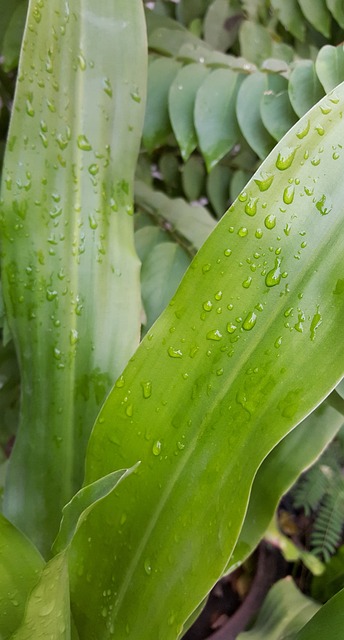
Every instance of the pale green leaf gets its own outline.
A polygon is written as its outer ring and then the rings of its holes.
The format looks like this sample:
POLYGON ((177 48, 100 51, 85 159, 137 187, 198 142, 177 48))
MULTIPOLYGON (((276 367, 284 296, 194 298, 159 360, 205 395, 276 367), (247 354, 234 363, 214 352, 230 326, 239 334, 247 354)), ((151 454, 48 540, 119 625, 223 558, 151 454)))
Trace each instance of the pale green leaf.
POLYGON ((0 513, 0 638, 4 639, 10 636, 20 624, 24 614, 25 602, 31 590, 38 581, 40 572, 44 565, 44 560, 30 541, 8 521, 0 513))
POLYGON ((209 7, 205 16, 203 25, 204 33, 204 40, 208 43, 215 49, 221 51, 225 51, 232 46, 237 36, 238 28, 243 18, 243 16, 239 2, 228 2, 228 0, 213 0, 209 7), (230 29, 231 22, 233 26, 230 29))
POLYGON ((288 3, 284 0, 271 0, 271 4, 284 28, 288 31, 295 37, 301 41, 304 41, 306 31, 303 16, 300 10, 299 5, 297 0, 288 0, 288 3))
POLYGON ((333 46, 331 45, 326 45, 320 49, 315 64, 316 72, 320 81, 326 92, 329 92, 344 80, 344 45, 333 46))
POLYGON ((321 33, 326 37, 330 36, 331 15, 328 10, 326 4, 326 0, 298 0, 301 10, 305 17, 316 30, 321 33))
POLYGON ((245 20, 241 25, 239 33, 240 49, 241 55, 249 61, 259 65, 266 59, 272 56, 272 39, 267 29, 261 25, 251 21, 245 20))
POLYGON ((68 566, 66 553, 61 553, 48 562, 43 569, 38 582, 34 587, 29 597, 23 621, 15 633, 11 636, 11 640, 60 640, 71 640, 71 626, 69 592, 68 566))
POLYGON ((153 189, 141 182, 137 181, 135 185, 135 198, 138 205, 144 210, 170 223, 169 229, 176 231, 182 235, 197 249, 201 246, 215 226, 215 220, 205 208, 199 205, 191 205, 181 198, 170 198, 163 193, 153 189))
POLYGON ((291 634, 291 638, 295 638, 295 634, 312 618, 319 608, 317 604, 298 590, 291 578, 286 578, 277 582, 270 590, 259 613, 256 621, 250 631, 244 632, 238 635, 238 640, 280 640, 287 637, 291 634))
POLYGON ((174 242, 164 242, 155 246, 147 257, 143 263, 141 276, 142 290, 142 300, 147 319, 145 325, 145 330, 149 329, 166 306, 174 293, 191 260, 187 253, 180 246, 174 242))
POLYGON ((289 98, 293 108, 299 117, 303 116, 314 104, 324 96, 324 91, 322 86, 319 81, 316 71, 314 62, 311 60, 304 60, 297 63, 297 64, 290 74, 288 90, 289 94, 289 98))
POLYGON ((194 122, 194 109, 196 94, 199 88, 209 73, 209 70, 202 64, 196 64, 188 65, 179 70, 169 90, 169 97, 168 102, 169 114, 173 130, 181 151, 182 156, 185 162, 197 145, 197 137, 194 122))
POLYGON ((326 638, 326 640, 341 640, 343 635, 344 619, 344 589, 342 589, 324 605, 321 608, 299 632, 288 640, 316 640, 322 638, 326 638))
POLYGON ((299 475, 317 459, 324 449, 334 437, 343 423, 343 416, 327 404, 323 404, 280 442, 269 454, 260 467, 254 480, 250 497, 248 508, 240 535, 227 569, 229 571, 243 561, 252 553, 262 537, 272 518, 279 501, 297 479, 299 475))
POLYGON ((290 102, 287 87, 287 81, 280 76, 270 75, 268 78, 268 87, 261 99, 260 108, 263 125, 276 141, 279 141, 295 123, 298 119, 294 111, 290 102), (275 82, 278 78, 278 83, 275 82))
POLYGON ((311 110, 281 141, 215 229, 191 264, 170 304, 153 326, 122 375, 121 384, 112 390, 99 415, 89 443, 86 467, 86 482, 92 482, 117 467, 129 465, 140 459, 142 465, 110 496, 96 506, 73 540, 70 569, 73 610, 79 631, 99 637, 110 627, 120 638, 124 628, 128 640, 159 638, 174 640, 182 631, 183 625, 222 574, 240 533, 254 476, 265 457, 282 438, 314 409, 343 376, 344 348, 344 296, 337 284, 344 274, 343 253, 343 190, 344 153, 338 143, 344 136, 342 112, 344 85, 311 110), (77 574, 82 562, 90 583, 77 574))
POLYGON ((91 427, 102 401, 139 342, 141 310, 139 264, 133 242, 133 177, 141 135, 146 89, 146 37, 142 1, 101 3, 96 10, 91 0, 72 0, 61 7, 60 0, 51 0, 40 5, 31 0, 25 34, 3 172, 1 213, 2 281, 7 317, 21 363, 22 399, 20 426, 10 463, 4 501, 4 513, 46 553, 57 532, 62 508, 81 484, 84 471, 84 455, 91 427))
POLYGON ((329 10, 330 11, 337 22, 343 29, 344 27, 344 6, 342 0, 326 0, 326 4, 329 10))
POLYGON ((143 133, 143 144, 150 151, 164 143, 172 131, 168 110, 168 97, 170 87, 181 65, 176 60, 169 58, 157 58, 150 62, 148 72, 148 85, 147 89, 148 93, 143 133))
POLYGON ((209 4, 209 0, 180 0, 177 4, 176 11, 178 20, 187 26, 194 20, 203 17, 207 8, 209 4))
POLYGON ((242 83, 238 93, 236 110, 238 122, 243 135, 248 143, 261 159, 265 158, 274 146, 275 142, 264 126, 261 118, 260 107, 260 102, 265 90, 267 90, 267 79, 266 74, 256 72, 246 78, 242 83))
POLYGON ((241 80, 238 74, 228 69, 217 69, 207 76, 198 90, 195 105, 195 124, 200 148, 204 157, 209 172, 231 149, 239 138, 239 131, 235 109, 236 105, 237 94, 241 80))

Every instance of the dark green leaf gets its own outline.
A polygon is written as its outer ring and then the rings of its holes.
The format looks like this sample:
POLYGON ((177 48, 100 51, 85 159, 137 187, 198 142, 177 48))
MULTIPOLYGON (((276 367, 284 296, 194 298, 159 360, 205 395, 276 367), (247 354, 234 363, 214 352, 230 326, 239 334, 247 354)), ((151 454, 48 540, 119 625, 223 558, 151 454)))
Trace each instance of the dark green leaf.
POLYGON ((343 635, 344 621, 344 589, 342 589, 325 604, 321 608, 311 619, 291 640, 317 640, 321 638, 328 640, 341 640, 343 635))
POLYGON ((326 4, 328 8, 339 25, 343 28, 344 28, 344 6, 342 0, 326 0, 326 4))
POLYGON ((148 73, 148 93, 145 118, 143 133, 143 142, 145 147, 150 151, 164 143, 172 131, 168 111, 168 96, 170 87, 181 65, 176 60, 168 58, 158 58, 150 62, 148 73))
POLYGON ((256 72, 245 79, 242 83, 238 93, 236 111, 239 125, 243 135, 248 143, 261 159, 265 158, 275 144, 275 141, 265 128, 261 119, 260 106, 260 102, 265 90, 267 90, 267 79, 266 74, 256 72))
POLYGON ((183 159, 186 161, 197 145, 197 137, 194 122, 194 108, 197 91, 209 73, 209 70, 202 64, 195 64, 188 65, 179 70, 169 90, 169 114, 173 130, 180 148, 183 159))
POLYGON ((289 94, 289 98, 293 108, 299 117, 303 116, 314 104, 324 96, 324 90, 318 79, 314 62, 311 60, 305 60, 297 63, 297 64, 290 74, 288 90, 289 94))
POLYGON ((218 69, 211 72, 200 87, 197 93, 195 105, 195 124, 200 148, 204 157, 209 172, 232 148, 239 138, 239 130, 235 111, 237 95, 241 79, 237 74, 229 69, 218 69))
POLYGON ((239 2, 228 2, 228 0, 213 0, 208 9, 204 21, 204 40, 208 43, 215 49, 222 51, 226 51, 235 42, 239 27, 243 17, 239 2), (233 27, 229 28, 232 21, 233 27))
POLYGON ((301 9, 305 17, 316 30, 321 33, 326 37, 330 37, 330 33, 331 15, 327 8, 325 0, 298 0, 301 9))
POLYGON ((268 76, 268 88, 263 94, 260 105, 261 116, 263 124, 269 133, 274 137, 278 142, 296 122, 298 119, 290 103, 287 87, 287 81, 280 76, 276 76, 273 74, 268 76), (278 83, 275 82, 278 78, 278 83))
POLYGON ((281 22, 286 30, 290 32, 295 37, 301 41, 304 41, 306 30, 303 17, 297 0, 288 0, 288 3, 284 0, 271 0, 272 8, 276 11, 278 18, 281 22))
MULTIPOLYGON (((229 188, 231 176, 231 171, 225 165, 217 164, 207 177, 207 187, 206 187, 208 198, 218 217, 221 217, 227 209, 229 205, 229 188)), ((247 180, 243 183, 246 184, 247 180)))
POLYGON ((135 232, 135 244, 137 252, 142 263, 152 250, 156 244, 168 241, 169 239, 168 233, 162 229, 156 226, 151 225, 147 225, 139 229, 135 232))
POLYGON ((12 15, 5 34, 4 37, 2 47, 2 53, 4 60, 3 65, 4 71, 10 71, 17 67, 19 59, 20 50, 23 34, 27 12, 28 3, 27 0, 23 0, 16 8, 12 15))

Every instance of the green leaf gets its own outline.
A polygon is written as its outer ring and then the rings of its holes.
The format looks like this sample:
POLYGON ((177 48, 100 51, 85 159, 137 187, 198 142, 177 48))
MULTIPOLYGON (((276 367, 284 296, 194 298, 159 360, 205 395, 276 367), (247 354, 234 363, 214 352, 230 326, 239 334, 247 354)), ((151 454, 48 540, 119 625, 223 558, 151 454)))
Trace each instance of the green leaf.
POLYGON ((305 38, 306 30, 302 14, 299 7, 298 0, 289 0, 287 4, 284 0, 271 0, 271 5, 277 14, 278 18, 286 30, 291 33, 294 37, 303 42, 305 38))
POLYGON ((182 172, 182 180, 183 190, 186 196, 189 201, 195 201, 199 199, 204 192, 206 171, 202 159, 197 155, 191 156, 184 166, 182 172))
POLYGON ((344 399, 344 380, 343 380, 337 385, 336 390, 338 394, 339 394, 342 399, 344 399))
POLYGON ((293 108, 299 117, 303 116, 312 106, 324 96, 324 91, 318 79, 314 62, 310 60, 304 60, 297 63, 297 64, 290 74, 288 90, 289 94, 289 98, 293 108))
POLYGON ((146 149, 150 151, 164 143, 172 131, 168 111, 168 96, 170 87, 181 65, 176 60, 168 58, 158 58, 150 62, 148 72, 148 85, 147 90, 148 94, 143 133, 143 143, 146 149))
POLYGON ((204 157, 209 172, 231 149, 239 138, 239 130, 235 110, 237 94, 241 80, 237 74, 229 69, 217 69, 207 76, 198 90, 195 105, 195 124, 200 148, 204 157))
POLYGON ((202 18, 209 4, 209 0, 180 0, 176 7, 177 19, 187 26, 194 20, 198 18, 202 18))
POLYGON ((163 193, 153 189, 138 180, 135 185, 135 198, 138 205, 155 216, 168 221, 170 230, 174 230, 182 235, 197 249, 201 246, 215 226, 215 220, 205 208, 199 205, 191 205, 181 198, 170 198, 163 193))
POLYGON ((295 638, 295 633, 313 617, 319 608, 317 604, 305 596, 297 588, 291 578, 286 578, 277 582, 270 590, 258 615, 257 620, 250 631, 241 633, 237 636, 238 640, 279 640, 283 638, 295 638))
POLYGON ((227 571, 242 563, 255 548, 264 534, 272 518, 279 501, 297 479, 300 474, 315 461, 336 434, 343 423, 343 416, 327 404, 323 404, 290 433, 271 451, 258 470, 253 483, 249 504, 244 523, 237 543, 227 568, 227 571))
POLYGON ((326 92, 329 92, 344 80, 344 47, 342 44, 335 47, 331 45, 326 45, 320 49, 315 64, 317 75, 326 92))
MULTIPOLYGON (((207 177, 207 185, 206 189, 209 200, 214 209, 217 216, 221 217, 227 209, 229 205, 229 191, 231 172, 225 165, 217 164, 207 177)), ((247 180, 243 183, 246 184, 247 180)))
POLYGON ((260 108, 262 120, 263 124, 269 133, 274 137, 276 141, 279 141, 295 123, 298 119, 291 105, 287 89, 287 82, 282 76, 268 75, 268 89, 264 93, 261 99, 260 108))
POLYGON ((161 637, 172 640, 182 633, 183 625, 224 570, 240 532, 254 477, 263 460, 276 444, 334 388, 343 375, 344 349, 344 297, 336 283, 344 276, 342 213, 343 209, 342 176, 344 168, 344 154, 338 144, 344 134, 344 120, 341 116, 344 93, 343 85, 312 110, 281 141, 216 228, 189 267, 173 300, 148 333, 123 374, 121 385, 113 388, 99 415, 89 443, 86 466, 86 482, 93 482, 115 468, 141 460, 141 466, 109 497, 96 507, 74 537, 70 567, 72 603, 79 632, 98 637, 109 627, 120 637, 124 630, 129 640, 161 637), (90 583, 77 575, 82 562, 90 583), (144 394, 145 385, 149 385, 150 394, 144 394), (99 614, 105 605, 106 617, 99 614))
POLYGON ((67 549, 75 533, 97 502, 103 499, 113 491, 118 484, 135 470, 139 464, 139 463, 130 468, 112 472, 91 484, 85 486, 76 493, 68 504, 63 509, 59 532, 53 546, 53 551, 55 555, 67 549))
POLYGON ((57 532, 62 508, 80 486, 84 471, 84 455, 90 431, 101 402, 127 362, 139 341, 141 312, 139 262, 134 250, 133 231, 133 176, 139 147, 145 103, 146 39, 142 1, 119 0, 116 5, 103 3, 95 10, 91 0, 72 0, 61 8, 60 0, 51 0, 40 5, 31 1, 26 29, 3 172, 1 213, 2 281, 7 317, 21 363, 22 395, 20 426, 10 463, 4 501, 4 513, 46 553, 57 532), (124 47, 129 53, 123 58, 124 47))
POLYGON ((292 640, 314 640, 318 638, 325 638, 328 640, 341 640, 344 623, 344 589, 342 589, 325 604, 321 608, 301 630, 294 636, 292 640))
POLYGON ((261 159, 265 158, 274 146, 275 142, 264 126, 262 122, 260 110, 260 103, 265 90, 267 90, 267 79, 266 74, 257 72, 244 79, 238 93, 236 110, 238 122, 243 135, 248 143, 261 159))
POLYGON ((48 562, 42 571, 39 581, 35 586, 29 597, 23 622, 17 630, 11 637, 11 640, 33 640, 31 639, 67 640, 71 640, 71 623, 70 614, 69 591, 68 566, 66 553, 61 553, 48 562))
POLYGON ((333 596, 341 589, 344 582, 344 546, 341 546, 327 564, 324 573, 319 576, 315 576, 312 581, 311 588, 311 593, 312 597, 319 601, 324 602, 328 600, 333 596))
POLYGON ((4 59, 3 66, 4 70, 8 72, 17 67, 19 59, 20 50, 26 18, 28 8, 28 4, 27 0, 23 0, 16 8, 12 15, 5 34, 4 37, 2 47, 2 54, 4 59))
POLYGON ((12 0, 10 3, 6 0, 0 0, 0 12, 1 16, 0 27, 0 50, 3 55, 3 41, 12 18, 18 8, 23 2, 23 0, 12 0))
POLYGON ((141 262, 143 262, 155 246, 159 243, 166 242, 169 240, 169 236, 167 232, 160 228, 156 226, 151 225, 147 225, 139 229, 135 233, 135 244, 137 252, 141 262))
POLYGON ((315 29, 329 39, 330 35, 331 16, 327 8, 325 0, 298 0, 301 10, 305 17, 315 29))
POLYGON ((7 520, 0 513, 0 637, 4 639, 9 637, 19 625, 23 617, 26 599, 39 578, 40 572, 44 565, 44 561, 37 550, 29 540, 7 520))
POLYGON ((169 100, 168 105, 169 111, 169 115, 174 133, 181 151, 182 157, 185 162, 197 146, 197 137, 194 122, 194 108, 197 91, 209 73, 209 70, 202 64, 196 64, 188 65, 179 70, 169 90, 169 100))
POLYGON ((146 313, 146 330, 150 328, 170 300, 175 291, 191 260, 187 253, 179 245, 174 242, 164 242, 155 246, 145 260, 142 266, 142 273, 141 277, 142 287, 142 297, 144 309, 146 313))
POLYGON ((204 40, 212 46, 215 50, 225 51, 234 44, 237 36, 238 28, 243 18, 239 2, 228 2, 228 0, 213 0, 209 7, 205 16, 203 25, 204 31, 204 40), (233 26, 230 28, 231 23, 233 26))
POLYGON ((326 0, 326 3, 327 7, 332 14, 335 19, 340 26, 340 27, 344 28, 344 8, 342 0, 326 0))
POLYGON ((240 51, 243 57, 259 66, 264 60, 272 56, 272 39, 267 29, 259 24, 247 20, 242 23, 239 33, 240 51))

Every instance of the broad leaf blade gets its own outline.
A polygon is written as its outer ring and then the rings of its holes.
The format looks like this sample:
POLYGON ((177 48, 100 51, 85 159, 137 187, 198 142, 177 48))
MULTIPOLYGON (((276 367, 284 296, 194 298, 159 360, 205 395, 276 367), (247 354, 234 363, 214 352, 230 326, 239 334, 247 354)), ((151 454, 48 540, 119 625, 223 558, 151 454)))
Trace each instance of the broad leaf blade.
POLYGON ((279 501, 304 470, 312 464, 334 437, 343 423, 343 416, 329 405, 325 403, 309 416, 280 442, 269 454, 260 467, 254 480, 247 511, 241 532, 228 566, 226 572, 231 570, 243 562, 255 548, 264 534, 272 518, 279 501))
POLYGON ((288 90, 290 101, 295 111, 299 117, 303 116, 315 103, 323 97, 324 91, 320 83, 316 73, 314 62, 310 60, 304 60, 297 65, 290 74, 288 90))
POLYGON ((8 521, 0 513, 0 638, 7 638, 16 630, 23 618, 25 603, 30 592, 38 581, 40 572, 44 565, 44 560, 30 541, 8 521))
POLYGON ((62 507, 80 486, 84 471, 84 454, 92 423, 107 392, 124 367, 139 341, 141 308, 138 258, 135 254, 133 236, 133 177, 137 156, 144 112, 146 57, 145 24, 141 0, 102 3, 96 11, 91 0, 72 0, 61 7, 59 0, 52 0, 40 6, 32 0, 26 29, 3 173, 1 217, 2 273, 7 316, 21 364, 22 382, 21 424, 11 460, 5 497, 5 513, 46 552, 57 532, 62 507))
POLYGON ((33 638, 39 639, 60 640, 71 640, 71 626, 69 592, 68 566, 66 553, 61 553, 48 562, 42 571, 38 584, 34 588, 28 600, 24 619, 18 630, 11 636, 11 640, 33 640, 33 638))
POLYGON ((90 483, 115 468, 141 460, 140 468, 92 513, 73 541, 71 592, 74 610, 81 637, 86 629, 98 637, 109 624, 120 638, 124 628, 128 637, 176 639, 184 623, 225 569, 241 528, 252 482, 259 465, 273 447, 325 397, 342 377, 344 357, 344 297, 336 283, 344 276, 342 175, 344 168, 344 155, 338 143, 344 134, 342 111, 344 85, 339 89, 310 111, 277 146, 214 231, 191 264, 173 300, 145 338, 104 405, 94 429, 88 450, 86 478, 90 483), (90 584, 77 576, 81 558, 86 556, 90 584), (108 589, 117 596, 108 598, 105 620, 99 615, 108 589), (143 384, 149 385, 150 393, 145 396, 143 384), (132 614, 133 601, 136 605, 135 618, 132 614))
POLYGON ((317 638, 325 638, 328 640, 341 640, 343 634, 344 620, 344 589, 341 589, 338 593, 329 600, 311 619, 291 640, 314 640, 317 638))

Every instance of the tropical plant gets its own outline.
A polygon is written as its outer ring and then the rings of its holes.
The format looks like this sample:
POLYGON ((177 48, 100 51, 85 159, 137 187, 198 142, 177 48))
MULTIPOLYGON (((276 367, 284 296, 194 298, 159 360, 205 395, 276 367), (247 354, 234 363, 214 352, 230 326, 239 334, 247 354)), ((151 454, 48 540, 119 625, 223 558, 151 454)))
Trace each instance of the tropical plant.
MULTIPOLYGON (((319 49, 316 63, 291 61, 304 50, 314 55, 318 39, 308 24, 308 45, 286 44, 276 37, 281 27, 263 2, 159 2, 146 13, 150 54, 147 107, 145 112, 147 50, 145 17, 142 0, 121 0, 96 7, 88 0, 29 0, 14 100, 4 160, 1 197, 1 247, 6 346, 1 355, 5 382, 3 443, 14 430, 18 380, 9 339, 13 340, 20 368, 21 401, 19 426, 8 466, 0 525, 0 637, 7 638, 96 639, 181 638, 216 580, 246 558, 262 537, 280 496, 335 436, 343 420, 337 391, 311 414, 336 386, 344 374, 342 222, 343 117, 344 86, 330 73, 332 56, 340 59, 342 48, 319 49), (207 240, 215 220, 204 205, 204 180, 213 213, 240 192, 207 240), (218 18, 231 26, 214 41, 218 18), (185 277, 160 317, 154 322, 186 269, 185 277), (225 52, 239 43, 245 59, 225 52), (183 193, 199 201, 196 207, 180 199, 183 193), (297 86, 308 87, 289 104, 297 86), (324 93, 317 78, 328 93, 308 112, 308 108, 324 93), (259 162, 286 132, 260 167, 259 162), (146 335, 139 346, 141 322, 146 335), (259 47, 250 47, 259 33, 259 47)), ((330 617, 327 635, 334 639, 344 596, 340 591, 317 614, 313 605, 293 630, 303 640, 330 617)), ((6 9, 2 47, 6 72, 16 68, 25 1, 6 9)), ((294 38, 304 38, 294 19, 302 8, 315 28, 328 23, 300 0, 287 18, 280 2, 270 3, 294 38)), ((328 14, 341 25, 338 3, 328 2, 328 14)))

